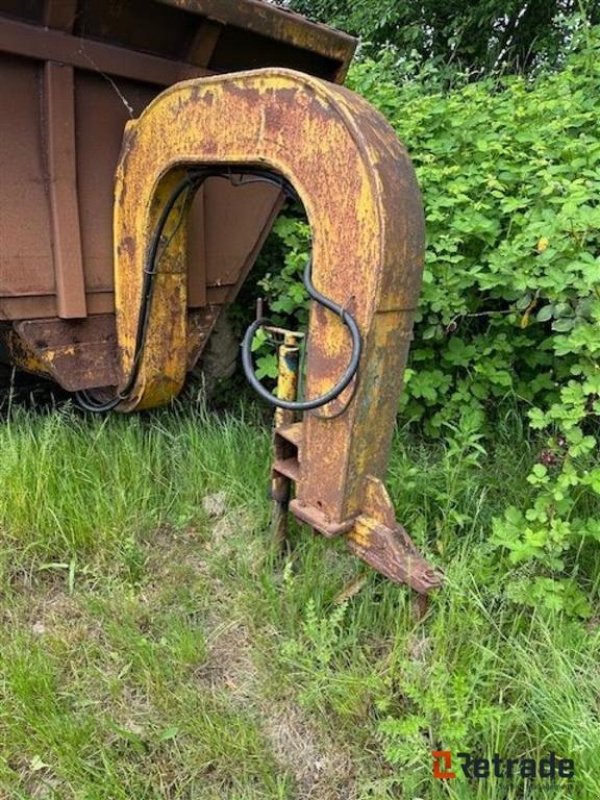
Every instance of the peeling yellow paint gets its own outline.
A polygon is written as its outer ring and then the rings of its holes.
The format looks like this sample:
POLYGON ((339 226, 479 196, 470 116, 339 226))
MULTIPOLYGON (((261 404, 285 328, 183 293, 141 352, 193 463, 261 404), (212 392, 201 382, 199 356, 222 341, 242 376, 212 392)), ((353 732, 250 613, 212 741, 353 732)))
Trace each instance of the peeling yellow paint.
MULTIPOLYGON (((339 414, 306 413, 303 420, 302 451, 292 510, 328 536, 344 530, 358 555, 395 580, 407 580, 421 592, 437 584, 405 535, 401 536, 383 482, 422 273, 424 241, 422 204, 413 170, 405 150, 383 117, 351 91, 307 75, 280 68, 195 79, 171 87, 156 98, 135 123, 130 124, 117 174, 114 214, 117 330, 123 386, 131 372, 148 242, 161 210, 187 166, 216 165, 269 169, 292 182, 304 205, 313 234, 313 280, 317 289, 343 307, 349 307, 359 326, 364 344, 356 384, 339 414)), ((186 371, 187 302, 185 226, 174 223, 164 236, 171 242, 156 266, 157 274, 146 342, 134 389, 120 410, 149 407, 168 402, 181 389, 186 371)), ((339 317, 314 304, 310 312, 306 395, 313 398, 331 388, 345 369, 350 353, 348 334, 339 317)))

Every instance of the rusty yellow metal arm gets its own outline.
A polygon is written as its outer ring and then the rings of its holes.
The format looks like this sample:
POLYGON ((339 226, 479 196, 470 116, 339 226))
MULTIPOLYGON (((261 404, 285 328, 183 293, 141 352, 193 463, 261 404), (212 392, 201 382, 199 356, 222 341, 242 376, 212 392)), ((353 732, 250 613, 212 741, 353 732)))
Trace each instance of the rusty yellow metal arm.
MULTIPOLYGON (((274 464, 275 472, 290 477, 297 484, 291 511, 326 536, 345 535, 356 554, 396 581, 404 581, 423 593, 439 584, 439 577, 421 557, 396 521, 383 483, 421 280, 424 245, 424 228, 421 198, 407 153, 384 118, 362 99, 346 89, 301 73, 280 68, 190 80, 165 90, 127 129, 117 177, 114 221, 117 323, 123 385, 131 371, 149 236, 173 187, 189 167, 216 165, 267 169, 282 176, 295 187, 304 205, 313 235, 313 282, 318 290, 351 312, 358 322, 364 344, 356 384, 347 388, 338 400, 314 413, 305 413, 301 422, 281 427, 277 434, 293 446, 295 455, 274 464)), ((186 368, 186 288, 185 229, 174 216, 164 233, 169 245, 157 260, 155 286, 144 349, 134 387, 122 405, 122 411, 164 404, 182 388, 186 368)), ((340 318, 314 303, 310 313, 306 397, 321 395, 334 385, 350 357, 349 339, 340 318)))

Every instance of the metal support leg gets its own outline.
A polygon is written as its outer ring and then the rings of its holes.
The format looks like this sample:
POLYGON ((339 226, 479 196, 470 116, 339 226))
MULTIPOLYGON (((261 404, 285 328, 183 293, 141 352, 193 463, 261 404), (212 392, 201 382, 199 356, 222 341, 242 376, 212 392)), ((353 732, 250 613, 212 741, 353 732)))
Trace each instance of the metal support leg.
MULTIPOLYGON (((277 392, 279 398, 292 401, 296 400, 298 384, 299 352, 298 339, 296 335, 290 332, 285 332, 283 341, 278 350, 278 369, 277 392)), ((274 545, 279 549, 283 548, 287 539, 288 515, 292 481, 290 477, 274 470, 272 474, 271 491, 273 500, 272 515, 272 535, 274 545)), ((291 425, 295 422, 295 416, 293 411, 277 408, 274 415, 274 462, 287 460, 294 454, 289 452, 290 444, 277 435, 277 429, 291 425)))

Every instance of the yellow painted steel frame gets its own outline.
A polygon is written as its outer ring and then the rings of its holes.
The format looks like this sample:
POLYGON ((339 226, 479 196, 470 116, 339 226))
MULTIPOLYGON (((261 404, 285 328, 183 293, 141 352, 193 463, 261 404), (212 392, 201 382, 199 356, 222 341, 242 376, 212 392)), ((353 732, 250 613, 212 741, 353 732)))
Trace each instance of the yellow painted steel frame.
MULTIPOLYGON (((150 234, 166 198, 186 167, 201 165, 232 165, 270 169, 291 181, 304 205, 313 234, 313 281, 317 289, 355 314, 364 342, 357 385, 348 388, 339 400, 314 413, 304 414, 295 499, 290 506, 296 515, 326 535, 345 534, 354 552, 396 581, 406 581, 423 593, 439 584, 439 578, 420 557, 394 518, 391 504, 381 480, 386 467, 421 279, 424 247, 424 224, 421 198, 407 153, 384 118, 361 98, 345 88, 287 69, 268 69, 185 81, 166 90, 127 128, 117 176, 114 221, 117 325, 123 383, 131 369, 143 275, 150 234)), ((171 242, 159 261, 146 341, 135 388, 121 410, 144 408, 167 402, 181 389, 186 369, 186 289, 185 228, 174 213, 165 237, 171 242)), ((350 357, 349 337, 340 319, 314 303, 310 315, 306 394, 310 398, 332 388, 350 357)))
MULTIPOLYGON (((299 337, 293 332, 287 331, 283 336, 283 342, 279 345, 277 354, 278 370, 276 393, 279 399, 293 402, 297 400, 300 357, 299 337)), ((271 494, 273 502, 271 524, 274 543, 280 547, 284 546, 287 538, 287 525, 292 482, 289 477, 272 469, 271 494)), ((295 423, 295 412, 288 409, 276 408, 274 416, 274 437, 273 458, 274 462, 294 455, 294 447, 277 435, 277 431, 295 423)))

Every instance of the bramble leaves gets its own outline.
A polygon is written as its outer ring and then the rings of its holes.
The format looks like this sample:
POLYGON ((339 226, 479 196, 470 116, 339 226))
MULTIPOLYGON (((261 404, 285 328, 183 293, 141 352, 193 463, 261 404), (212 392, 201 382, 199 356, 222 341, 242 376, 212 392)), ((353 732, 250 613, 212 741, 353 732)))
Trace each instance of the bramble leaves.
MULTIPOLYGON (((600 407, 600 137, 596 99, 600 91, 600 28, 588 28, 582 45, 571 54, 560 72, 539 74, 534 78, 508 77, 499 82, 488 78, 441 93, 435 81, 417 77, 400 80, 393 53, 386 53, 377 61, 365 60, 353 67, 348 83, 384 113, 409 150, 424 197, 427 231, 426 266, 401 411, 403 419, 419 421, 428 435, 444 437, 449 425, 471 425, 475 419, 482 433, 493 435, 494 411, 506 396, 520 403, 531 429, 549 437, 529 480, 539 494, 532 509, 511 509, 495 523, 492 543, 515 564, 528 562, 547 582, 539 596, 545 606, 555 580, 574 567, 577 553, 591 535, 587 507, 590 493, 597 493, 597 424, 600 407)), ((273 309, 305 321, 305 297, 298 283, 308 244, 306 224, 290 219, 280 222, 277 231, 290 250, 283 272, 262 282, 273 309)), ((584 607, 580 602, 561 601, 563 610, 576 613, 584 607)))

